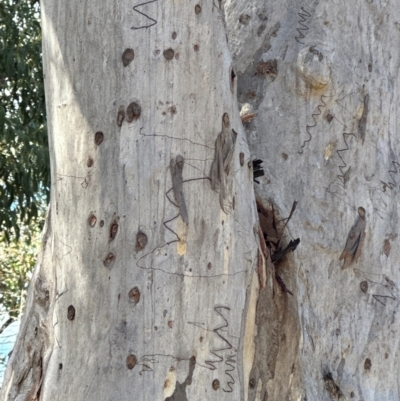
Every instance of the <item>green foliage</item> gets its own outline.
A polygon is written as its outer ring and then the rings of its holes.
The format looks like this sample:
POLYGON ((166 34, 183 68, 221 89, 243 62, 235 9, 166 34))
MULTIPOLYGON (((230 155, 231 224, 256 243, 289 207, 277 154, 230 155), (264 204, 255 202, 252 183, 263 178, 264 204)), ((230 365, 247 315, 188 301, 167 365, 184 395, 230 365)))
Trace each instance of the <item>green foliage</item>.
POLYGON ((18 319, 22 312, 23 306, 25 301, 26 291, 30 279, 31 273, 35 265, 40 241, 40 230, 38 224, 33 224, 29 227, 22 227, 19 238, 17 240, 14 235, 10 237, 10 242, 0 241, 0 303, 11 318, 18 319))
POLYGON ((49 178, 50 174, 47 135, 45 120, 45 103, 42 72, 41 53, 41 38, 39 4, 37 0, 0 0, 0 229, 8 242, 11 238, 9 232, 14 233, 17 239, 20 235, 20 223, 28 225, 39 217, 38 203, 49 198, 49 178))

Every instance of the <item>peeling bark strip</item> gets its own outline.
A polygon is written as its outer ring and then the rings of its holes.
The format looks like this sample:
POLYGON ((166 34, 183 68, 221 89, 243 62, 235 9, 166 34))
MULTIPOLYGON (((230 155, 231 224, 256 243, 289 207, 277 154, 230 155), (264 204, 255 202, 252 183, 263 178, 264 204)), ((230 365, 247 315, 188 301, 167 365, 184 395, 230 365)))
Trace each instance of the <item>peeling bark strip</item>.
POLYGON ((164 400, 166 401, 188 401, 188 399, 186 393, 186 387, 191 385, 192 383, 193 374, 196 364, 196 359, 193 355, 189 361, 189 371, 185 381, 182 383, 176 382, 175 389, 174 393, 169 397, 164 400))
POLYGON ((184 159, 180 154, 176 158, 172 158, 170 162, 170 167, 172 179, 173 189, 176 205, 179 209, 180 215, 183 221, 187 224, 189 223, 188 214, 187 208, 183 192, 183 182, 182 173, 184 165, 184 159))
POLYGON ((229 167, 235 147, 237 137, 237 133, 232 129, 230 129, 230 120, 228 114, 224 113, 222 120, 222 131, 218 136, 215 143, 215 154, 210 173, 211 183, 211 188, 215 191, 220 193, 220 205, 222 210, 227 213, 225 204, 227 200, 227 175, 229 175, 229 167))
POLYGON ((351 265, 354 262, 358 262, 358 260, 361 255, 361 251, 364 239, 365 239, 365 232, 366 224, 365 209, 359 206, 358 211, 359 218, 355 225, 352 228, 348 236, 345 247, 339 259, 340 260, 344 259, 344 263, 341 269, 344 269, 351 265))

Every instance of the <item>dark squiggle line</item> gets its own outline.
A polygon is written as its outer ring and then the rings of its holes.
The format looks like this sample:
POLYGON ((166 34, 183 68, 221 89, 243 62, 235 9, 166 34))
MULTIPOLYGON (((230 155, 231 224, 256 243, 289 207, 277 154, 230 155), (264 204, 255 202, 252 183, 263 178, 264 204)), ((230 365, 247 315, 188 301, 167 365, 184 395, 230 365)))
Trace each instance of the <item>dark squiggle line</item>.
POLYGON ((223 389, 224 392, 232 392, 233 390, 232 386, 235 384, 235 380, 230 372, 235 371, 235 366, 236 360, 231 358, 236 358, 236 349, 232 345, 219 331, 229 326, 228 320, 226 319, 220 310, 222 309, 229 310, 231 308, 224 306, 215 306, 214 310, 224 321, 224 323, 214 329, 213 330, 216 335, 224 342, 226 343, 226 346, 218 349, 209 350, 218 360, 206 360, 205 363, 210 370, 217 370, 215 364, 223 361, 225 359, 217 353, 226 350, 232 350, 235 352, 232 354, 227 356, 225 363, 229 368, 225 369, 225 375, 230 377, 231 381, 226 382, 230 390, 223 389))
MULTIPOLYGON (((143 266, 139 265, 140 261, 153 253, 157 250, 174 243, 181 241, 180 237, 178 235, 174 230, 167 226, 167 224, 176 219, 179 215, 179 213, 169 220, 163 221, 163 225, 173 234, 175 235, 176 239, 167 242, 162 245, 155 248, 151 251, 139 258, 136 264, 139 268, 146 270, 153 270, 160 271, 167 274, 181 276, 181 277, 198 278, 205 278, 228 277, 232 277, 242 273, 246 273, 246 270, 241 271, 231 274, 204 275, 191 275, 182 273, 178 273, 170 272, 160 268, 148 267, 143 266)), ((181 181, 184 183, 188 182, 206 179, 211 179, 208 177, 201 177, 199 178, 194 178, 181 181)), ((172 190, 174 188, 170 188, 165 194, 167 198, 174 206, 178 207, 170 198, 168 195, 172 190)))
POLYGON ((304 13, 299 12, 298 15, 300 18, 301 19, 297 22, 304 28, 297 28, 297 30, 300 36, 295 36, 295 40, 300 44, 305 44, 304 42, 300 42, 299 39, 301 39, 305 38, 305 35, 300 31, 305 31, 309 30, 309 26, 304 23, 307 21, 307 17, 311 17, 311 14, 303 7, 301 7, 301 9, 303 12, 304 13))
POLYGON ((309 129, 317 126, 317 122, 315 118, 316 116, 320 116, 322 113, 322 108, 326 107, 326 103, 322 98, 331 97, 326 95, 322 95, 320 99, 321 103, 323 104, 319 104, 316 108, 319 112, 314 112, 311 116, 311 117, 314 121, 314 125, 306 125, 306 130, 309 136, 309 139, 305 140, 301 146, 301 150, 297 152, 300 154, 303 154, 303 149, 307 143, 311 141, 312 137, 311 133, 310 133, 309 129))
POLYGON ((341 173, 341 175, 337 175, 338 179, 342 182, 344 190, 345 189, 347 188, 346 183, 348 177, 346 177, 350 172, 351 167, 350 165, 349 169, 345 172, 342 170, 347 167, 347 164, 339 152, 344 152, 350 149, 349 148, 345 135, 346 136, 350 136, 350 135, 355 137, 357 136, 353 133, 345 133, 344 131, 343 135, 343 139, 345 143, 346 146, 347 147, 336 151, 343 164, 338 166, 339 169, 341 173))
POLYGON ((364 278, 368 281, 373 284, 381 285, 389 291, 391 295, 372 294, 373 298, 384 306, 386 306, 386 304, 379 300, 377 297, 386 298, 393 299, 391 300, 396 300, 397 298, 394 294, 393 288, 394 290, 395 285, 384 273, 383 276, 387 282, 387 284, 382 284, 382 282, 379 282, 375 281, 368 277, 368 274, 371 276, 377 276, 380 274, 369 273, 367 273, 359 269, 355 268, 354 267, 354 271, 356 275, 356 276, 360 276, 364 278))
POLYGON ((400 165, 398 162, 394 161, 392 161, 393 167, 394 165, 394 170, 389 170, 388 173, 391 178, 392 182, 389 182, 387 183, 383 181, 381 181, 384 185, 383 192, 386 192, 386 187, 388 187, 392 190, 393 188, 397 187, 397 184, 392 174, 395 173, 395 174, 399 173, 398 169, 397 169, 396 165, 400 167, 400 165))
POLYGON ((142 134, 141 130, 145 127, 141 127, 140 130, 140 135, 147 137, 149 136, 160 137, 165 137, 170 139, 179 140, 184 140, 189 142, 195 145, 201 146, 214 150, 216 149, 213 147, 195 142, 187 138, 182 138, 174 137, 162 134, 142 134))
POLYGON ((154 2, 158 0, 152 0, 142 3, 139 4, 133 7, 133 10, 138 13, 144 16, 148 19, 154 22, 152 24, 139 27, 134 27, 136 26, 131 27, 131 29, 135 30, 139 29, 148 28, 155 25, 157 22, 156 20, 150 17, 146 14, 138 10, 137 11, 137 7, 143 6, 154 2))

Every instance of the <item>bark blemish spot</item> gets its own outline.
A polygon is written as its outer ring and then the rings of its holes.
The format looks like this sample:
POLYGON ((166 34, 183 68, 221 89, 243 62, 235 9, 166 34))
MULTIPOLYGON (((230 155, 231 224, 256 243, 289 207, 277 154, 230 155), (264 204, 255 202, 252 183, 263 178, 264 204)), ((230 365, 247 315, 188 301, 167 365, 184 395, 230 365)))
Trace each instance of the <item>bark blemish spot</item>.
POLYGON ((100 131, 99 131, 95 133, 95 143, 96 145, 100 145, 103 142, 104 138, 104 134, 100 131))
POLYGON ((144 249, 147 244, 148 240, 146 234, 140 231, 137 233, 136 240, 136 245, 135 247, 137 252, 138 252, 144 249))
POLYGON ((116 257, 114 253, 111 252, 110 251, 104 260, 103 263, 105 267, 110 267, 115 260, 116 257))
POLYGON ((125 50, 122 55, 122 61, 125 68, 127 66, 133 61, 134 57, 134 50, 130 48, 129 48, 125 50))
POLYGON ((239 155, 240 165, 243 166, 244 164, 244 153, 242 152, 241 151, 239 155))
POLYGON ((92 229, 96 224, 97 220, 96 216, 92 213, 90 213, 88 220, 88 224, 92 229))
POLYGON ((198 4, 196 4, 195 9, 195 13, 197 14, 201 13, 202 9, 200 5, 198 4))
POLYGON ((89 167, 89 168, 93 166, 94 162, 93 158, 90 156, 89 155, 87 162, 87 167, 89 167))
POLYGON ((200 343, 201 342, 203 341, 203 337, 201 336, 199 339, 200 343))
POLYGON ((366 281, 362 281, 360 284, 360 288, 362 292, 366 293, 368 289, 368 282, 366 281))
POLYGON ((137 362, 137 359, 135 355, 131 354, 126 358, 126 365, 129 370, 132 370, 135 366, 137 362))
POLYGON ((389 240, 387 238, 384 242, 383 250, 386 256, 388 257, 390 253, 391 249, 391 245, 389 240))
POLYGON ((210 261, 207 266, 207 268, 209 271, 212 267, 212 265, 210 261))
POLYGON ((169 61, 173 59, 175 53, 173 49, 171 48, 164 50, 163 54, 165 59, 169 61))
POLYGON ((111 226, 110 229, 109 237, 109 241, 110 241, 114 240, 118 231, 118 226, 119 228, 118 224, 114 222, 111 226))
POLYGON ((216 392, 220 387, 220 383, 218 379, 214 379, 212 383, 212 387, 216 392))
POLYGON ((326 116, 326 119, 328 122, 329 123, 333 120, 334 116, 330 113, 329 112, 326 116))
POLYGON ((249 382, 249 387, 252 389, 254 389, 256 384, 256 382, 254 378, 251 378, 249 382))
POLYGON ((125 111, 123 106, 120 106, 118 111, 117 118, 117 124, 120 128, 122 125, 123 121, 125 117, 125 111))
POLYGON ((100 222, 100 227, 103 227, 104 226, 104 222, 102 219, 100 222))
POLYGON ((288 159, 288 155, 286 153, 282 153, 282 157, 285 161, 286 160, 288 159))
POLYGON ((139 104, 135 102, 133 102, 129 104, 129 105, 126 112, 126 118, 128 122, 133 122, 131 121, 136 120, 140 117, 141 113, 141 108, 139 104))
POLYGON ((368 358, 367 358, 364 363, 364 369, 369 372, 371 369, 372 364, 370 359, 368 358))
POLYGON ((75 316, 75 309, 73 305, 70 305, 68 308, 67 313, 67 317, 69 321, 70 319, 70 321, 74 320, 75 316))
POLYGON ((172 39, 175 40, 177 36, 177 34, 178 33, 174 32, 172 34, 172 39))
POLYGON ((173 321, 171 320, 169 321, 168 322, 168 327, 171 328, 173 327, 173 321))
POLYGON ((129 291, 128 296, 131 302, 132 302, 136 305, 139 302, 141 293, 140 292, 138 288, 139 287, 134 287, 129 291))
POLYGON ((199 51, 199 45, 195 44, 194 47, 194 51, 197 52, 199 51))
POLYGON ((59 370, 62 370, 63 368, 63 364, 61 363, 59 363, 59 370))

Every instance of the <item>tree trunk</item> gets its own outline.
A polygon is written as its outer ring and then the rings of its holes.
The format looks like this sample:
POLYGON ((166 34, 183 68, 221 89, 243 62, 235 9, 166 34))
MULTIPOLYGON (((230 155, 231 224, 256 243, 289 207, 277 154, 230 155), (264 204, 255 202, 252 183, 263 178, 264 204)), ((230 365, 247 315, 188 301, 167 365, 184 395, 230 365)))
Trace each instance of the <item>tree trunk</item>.
POLYGON ((81 1, 56 2, 42 1, 44 67, 52 169, 52 197, 45 228, 42 251, 32 279, 20 332, 6 372, 2 395, 4 400, 196 400, 398 400, 398 287, 398 203, 397 113, 399 60, 395 46, 399 39, 400 16, 395 1, 311 2, 304 6, 289 2, 238 1, 189 3, 152 1, 135 5, 125 0, 117 2, 81 1), (265 176, 261 172, 253 158, 264 159, 265 176), (254 201, 253 174, 258 182, 254 201))

